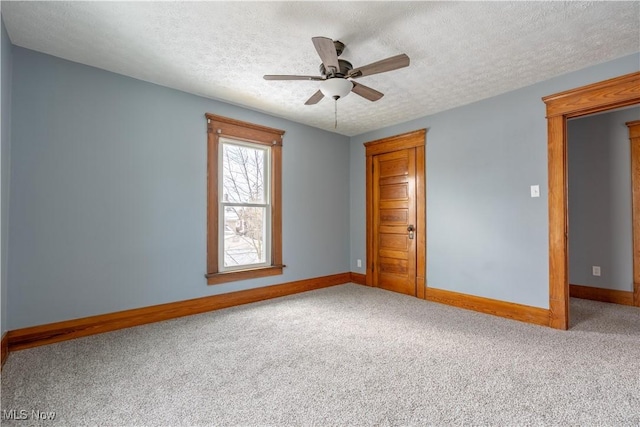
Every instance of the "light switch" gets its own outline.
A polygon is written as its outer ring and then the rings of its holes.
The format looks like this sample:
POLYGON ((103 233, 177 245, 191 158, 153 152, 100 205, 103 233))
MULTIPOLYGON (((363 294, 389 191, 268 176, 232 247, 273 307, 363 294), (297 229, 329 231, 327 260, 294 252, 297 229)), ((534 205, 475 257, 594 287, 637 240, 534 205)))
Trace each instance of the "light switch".
POLYGON ((541 197, 540 196, 540 189, 539 185, 531 185, 530 190, 532 199, 533 198, 541 197))
POLYGON ((357 259, 357 267, 362 267, 362 263, 361 259, 357 259))
POLYGON ((601 276, 601 267, 599 266, 592 266, 592 275, 595 276, 601 276))

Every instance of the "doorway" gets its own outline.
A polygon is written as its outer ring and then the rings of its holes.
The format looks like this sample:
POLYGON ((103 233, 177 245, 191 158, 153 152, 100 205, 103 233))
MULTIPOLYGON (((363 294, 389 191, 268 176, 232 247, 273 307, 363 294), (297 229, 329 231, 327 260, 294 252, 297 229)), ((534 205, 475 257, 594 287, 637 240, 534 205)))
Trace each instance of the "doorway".
POLYGON ((570 296, 574 297, 624 305, 633 305, 633 287, 638 281, 633 278, 633 197, 632 184, 640 179, 632 164, 636 161, 631 155, 634 148, 630 141, 627 123, 640 118, 640 107, 631 106, 598 114, 569 119, 567 123, 568 145, 568 210, 569 270, 570 296))
MULTIPOLYGON (((615 109, 626 106, 640 104, 640 71, 612 79, 552 95, 542 98, 546 105, 548 129, 548 171, 549 189, 548 194, 549 216, 549 302, 550 318, 549 325, 554 328, 565 330, 569 328, 569 303, 568 244, 567 143, 567 119, 615 109)), ((640 300, 634 300, 634 305, 640 305, 640 300)), ((637 290, 639 284, 635 283, 633 288, 637 290)), ((634 247, 634 254, 638 251, 634 247)))
POLYGON ((425 146, 426 129, 364 143, 366 151, 367 251, 366 285, 372 286, 421 298, 425 296, 426 237, 425 146))

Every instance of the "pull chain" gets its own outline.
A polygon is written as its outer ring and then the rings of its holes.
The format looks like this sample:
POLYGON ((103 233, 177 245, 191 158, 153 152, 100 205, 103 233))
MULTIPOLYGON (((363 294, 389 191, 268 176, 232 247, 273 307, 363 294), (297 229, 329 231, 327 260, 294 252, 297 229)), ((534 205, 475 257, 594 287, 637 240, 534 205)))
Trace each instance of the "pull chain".
POLYGON ((335 99, 334 102, 334 114, 335 120, 334 125, 334 129, 337 129, 337 99, 335 99))

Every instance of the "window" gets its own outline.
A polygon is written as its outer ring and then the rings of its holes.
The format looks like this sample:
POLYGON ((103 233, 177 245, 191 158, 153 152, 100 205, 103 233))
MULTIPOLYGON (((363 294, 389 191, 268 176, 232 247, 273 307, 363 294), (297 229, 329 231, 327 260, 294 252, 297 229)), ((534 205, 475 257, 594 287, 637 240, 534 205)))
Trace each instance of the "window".
POLYGON ((208 196, 207 281, 211 284, 282 274, 281 221, 281 152, 283 131, 214 115, 207 114, 208 148, 208 196))
POLYGON ((219 214, 219 239, 218 258, 220 272, 268 265, 266 260, 270 260, 270 227, 266 227, 270 220, 270 202, 269 185, 270 164, 269 160, 270 148, 262 145, 241 142, 226 138, 219 137, 219 164, 218 168, 219 180, 219 214))

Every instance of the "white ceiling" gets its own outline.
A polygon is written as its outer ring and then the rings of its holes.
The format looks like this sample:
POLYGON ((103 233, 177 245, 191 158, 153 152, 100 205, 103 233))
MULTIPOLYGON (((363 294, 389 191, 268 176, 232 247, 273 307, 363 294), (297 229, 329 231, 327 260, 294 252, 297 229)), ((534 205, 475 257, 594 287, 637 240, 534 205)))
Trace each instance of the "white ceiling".
POLYGON ((11 41, 16 45, 206 97, 218 99, 350 136, 442 111, 538 82, 559 75, 640 51, 640 2, 203 2, 2 2, 2 13, 11 41), (353 94, 338 101, 338 129, 334 129, 334 102, 325 98, 318 105, 307 106, 303 104, 318 88, 319 81, 264 81, 263 74, 293 74, 318 75, 319 58, 310 39, 317 35, 340 40, 347 45, 342 57, 357 67, 404 52, 412 59, 410 67, 357 80, 386 94, 382 99, 373 103, 353 94))

